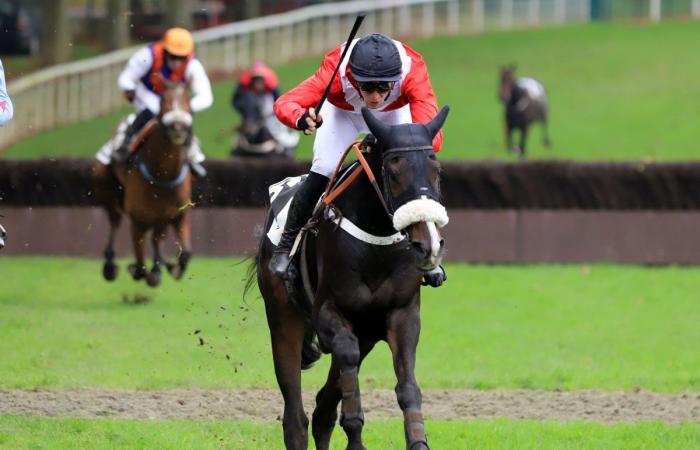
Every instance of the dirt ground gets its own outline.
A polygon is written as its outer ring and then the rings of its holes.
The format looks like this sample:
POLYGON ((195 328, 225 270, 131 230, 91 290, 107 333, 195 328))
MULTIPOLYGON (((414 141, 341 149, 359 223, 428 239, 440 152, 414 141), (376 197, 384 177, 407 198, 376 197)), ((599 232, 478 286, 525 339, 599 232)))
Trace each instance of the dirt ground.
MULTIPOLYGON (((243 390, 225 391, 200 389, 156 391, 132 391, 128 390, 80 388, 60 390, 0 390, 0 415, 54 416, 88 418, 162 419, 181 418, 268 421, 278 420, 282 412, 282 396, 275 390, 243 390)), ((648 421, 655 420, 671 423, 688 421, 700 422, 700 393, 663 394, 644 391, 622 392, 590 391, 556 392, 529 390, 512 391, 424 390, 423 395, 423 412, 428 419, 466 419, 503 417, 566 421, 583 420, 607 423, 648 421)), ((402 417, 392 390, 367 390, 361 394, 366 418, 402 417)), ((309 414, 314 404, 314 392, 304 392, 304 403, 309 414)))

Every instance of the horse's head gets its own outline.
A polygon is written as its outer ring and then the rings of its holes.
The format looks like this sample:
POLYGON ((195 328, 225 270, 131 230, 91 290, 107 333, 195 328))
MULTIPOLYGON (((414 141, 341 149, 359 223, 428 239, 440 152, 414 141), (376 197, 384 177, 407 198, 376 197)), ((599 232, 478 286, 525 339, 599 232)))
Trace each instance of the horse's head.
POLYGON ((499 99, 500 98, 502 102, 507 103, 510 101, 512 90, 513 85, 515 81, 515 76, 514 74, 516 69, 516 65, 510 65, 508 66, 502 66, 500 70, 499 99))
POLYGON ((248 136, 255 136, 265 124, 264 109, 264 95, 251 91, 246 90, 243 95, 242 110, 241 108, 242 121, 240 129, 242 132, 248 136))
POLYGON ((450 108, 445 106, 433 120, 426 124, 405 124, 389 126, 381 122, 366 108, 361 109, 363 116, 370 130, 377 139, 381 153, 374 156, 380 158, 381 172, 384 199, 392 213, 394 228, 407 234, 416 258, 418 268, 425 271, 435 268, 441 261, 443 250, 443 242, 436 228, 447 225, 448 217, 445 208, 440 202, 440 190, 439 181, 440 167, 432 147, 433 139, 442 127, 450 108))
POLYGON ((175 145, 183 145, 189 138, 192 132, 192 127, 193 119, 190 108, 188 87, 185 83, 168 81, 164 79, 163 82, 164 89, 161 98, 161 105, 159 117, 160 124, 164 127, 169 138, 175 145))

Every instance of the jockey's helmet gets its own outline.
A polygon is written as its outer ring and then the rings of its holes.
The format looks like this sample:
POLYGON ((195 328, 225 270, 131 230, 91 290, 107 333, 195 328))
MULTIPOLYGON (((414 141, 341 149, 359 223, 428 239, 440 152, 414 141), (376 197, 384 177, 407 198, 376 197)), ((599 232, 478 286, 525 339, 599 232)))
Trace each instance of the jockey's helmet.
POLYGON ((394 82, 399 80, 401 76, 402 64, 399 52, 393 40, 382 34, 374 33, 358 40, 350 54, 349 64, 351 74, 355 81, 360 82, 377 81, 394 82))
POLYGON ((166 31, 163 37, 163 45, 165 50, 170 54, 179 57, 186 57, 190 55, 194 48, 194 42, 191 34, 187 29, 175 27, 177 28, 171 28, 166 31))

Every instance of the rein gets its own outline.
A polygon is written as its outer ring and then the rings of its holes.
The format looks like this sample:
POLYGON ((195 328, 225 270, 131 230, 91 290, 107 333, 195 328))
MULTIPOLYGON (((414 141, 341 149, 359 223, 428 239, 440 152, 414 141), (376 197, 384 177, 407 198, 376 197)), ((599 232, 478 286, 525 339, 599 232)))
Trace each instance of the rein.
POLYGON ((354 141, 344 152, 330 180, 324 193, 322 203, 326 206, 330 206, 334 200, 338 198, 359 176, 363 172, 366 174, 390 220, 394 216, 389 209, 378 185, 376 178, 369 165, 360 148, 360 141, 354 141), (357 158, 360 163, 344 181, 336 188, 331 191, 333 185, 339 173, 346 158, 351 150, 354 150, 357 158))

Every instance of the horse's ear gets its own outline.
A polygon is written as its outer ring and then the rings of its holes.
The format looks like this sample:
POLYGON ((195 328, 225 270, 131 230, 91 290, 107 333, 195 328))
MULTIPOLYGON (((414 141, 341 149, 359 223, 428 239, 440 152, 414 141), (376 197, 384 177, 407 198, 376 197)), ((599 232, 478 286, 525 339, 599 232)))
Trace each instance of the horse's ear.
POLYGON ((440 111, 430 122, 425 125, 431 137, 434 138, 442 127, 446 119, 450 109, 448 105, 445 105, 440 111))
POLYGON ((361 112, 366 123, 369 129, 376 138, 381 142, 385 142, 388 138, 390 130, 390 127, 382 122, 376 118, 370 110, 366 107, 362 107, 361 112))

